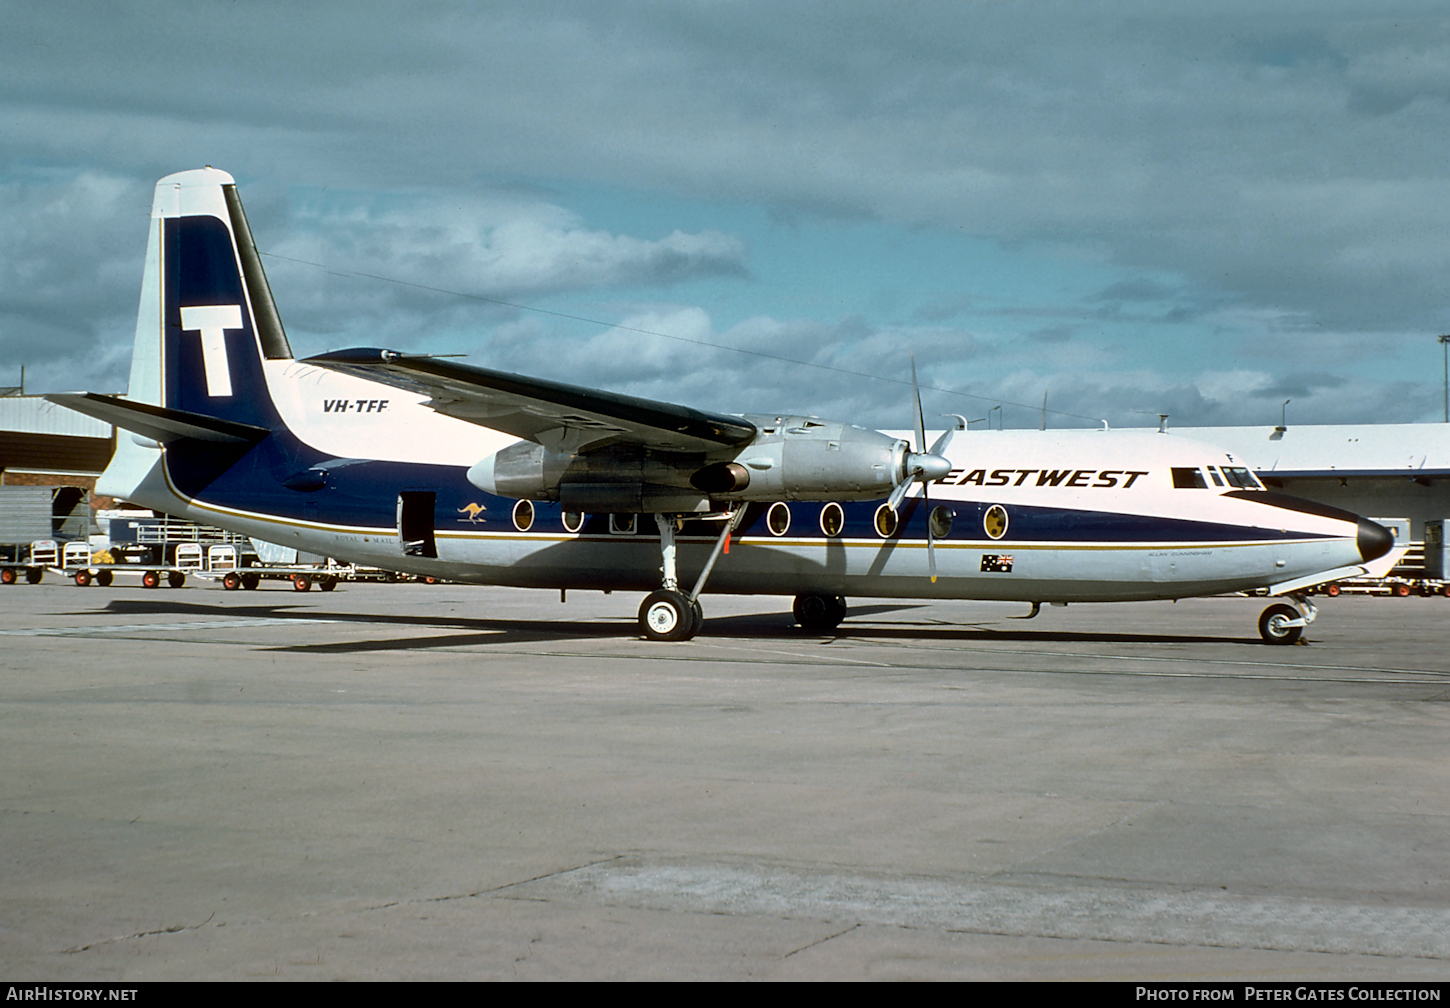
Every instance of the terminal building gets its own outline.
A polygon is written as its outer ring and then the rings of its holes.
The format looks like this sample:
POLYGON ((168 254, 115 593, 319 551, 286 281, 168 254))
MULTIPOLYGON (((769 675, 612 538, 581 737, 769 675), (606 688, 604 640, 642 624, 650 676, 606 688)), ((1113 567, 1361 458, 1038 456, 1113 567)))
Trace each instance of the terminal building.
POLYGON ((39 396, 21 394, 17 388, 0 388, 0 485, 72 485, 93 491, 96 480, 114 453, 116 432, 110 425, 49 402, 39 396))

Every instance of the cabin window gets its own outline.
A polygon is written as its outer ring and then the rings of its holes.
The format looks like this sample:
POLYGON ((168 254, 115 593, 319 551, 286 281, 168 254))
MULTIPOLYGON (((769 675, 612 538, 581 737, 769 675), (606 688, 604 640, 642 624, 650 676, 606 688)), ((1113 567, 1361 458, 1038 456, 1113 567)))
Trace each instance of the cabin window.
POLYGON ((877 533, 883 538, 889 538, 897 532, 899 523, 897 512, 887 504, 883 504, 876 510, 874 522, 877 533))
POLYGON ((788 505, 782 502, 774 502, 768 510, 766 518, 767 528, 772 535, 783 536, 789 530, 791 515, 788 505))
POLYGON ((822 509, 819 521, 822 532, 829 537, 835 537, 840 535, 844 526, 844 514, 840 504, 832 502, 825 505, 822 509))
POLYGON ((1201 471, 1197 468, 1181 467, 1173 467, 1171 471, 1174 488, 1192 488, 1207 489, 1207 484, 1201 471))
POLYGON ((609 532, 614 535, 634 535, 636 531, 636 515, 632 513, 610 513, 609 532))
POLYGON ((534 506, 530 500, 521 499, 516 502, 512 512, 512 518, 515 528, 520 531, 528 531, 532 526, 535 516, 534 506))
POLYGON ((571 533, 578 533, 583 528, 587 516, 584 512, 570 511, 564 511, 561 515, 562 523, 565 530, 571 533))
POLYGON ((945 538, 950 534, 955 513, 951 508, 944 506, 938 506, 932 509, 929 519, 931 532, 934 538, 940 539, 945 538))

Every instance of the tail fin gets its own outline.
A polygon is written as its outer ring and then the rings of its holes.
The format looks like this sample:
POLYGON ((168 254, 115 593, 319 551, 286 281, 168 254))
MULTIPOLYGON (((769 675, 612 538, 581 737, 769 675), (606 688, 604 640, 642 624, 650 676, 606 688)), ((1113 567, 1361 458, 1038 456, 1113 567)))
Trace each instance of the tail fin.
POLYGON ((292 356, 232 177, 224 172, 209 168, 168 175, 156 185, 131 380, 131 399, 247 425, 274 428, 279 422, 267 390, 263 360, 290 360, 292 356))
MULTIPOLYGON (((273 404, 267 381, 267 362, 289 362, 293 357, 232 177, 225 172, 207 167, 162 177, 155 189, 127 398, 58 394, 55 401, 110 422, 150 442, 196 441, 252 444, 284 426, 273 404)), ((155 457, 136 455, 130 438, 123 438, 104 481, 120 487, 137 482, 141 469, 149 469, 155 457)))

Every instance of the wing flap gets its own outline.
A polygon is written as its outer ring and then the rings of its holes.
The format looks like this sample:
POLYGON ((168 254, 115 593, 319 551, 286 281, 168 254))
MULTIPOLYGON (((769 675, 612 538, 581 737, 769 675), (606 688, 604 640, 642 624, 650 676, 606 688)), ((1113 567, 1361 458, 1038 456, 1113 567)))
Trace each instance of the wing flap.
POLYGON ((668 451, 707 452, 746 443, 758 433, 754 425, 742 417, 710 413, 682 406, 467 365, 440 358, 373 348, 360 348, 314 356, 300 362, 350 374, 429 397, 427 405, 441 413, 538 443, 557 451, 578 451, 607 444, 633 444, 668 451))

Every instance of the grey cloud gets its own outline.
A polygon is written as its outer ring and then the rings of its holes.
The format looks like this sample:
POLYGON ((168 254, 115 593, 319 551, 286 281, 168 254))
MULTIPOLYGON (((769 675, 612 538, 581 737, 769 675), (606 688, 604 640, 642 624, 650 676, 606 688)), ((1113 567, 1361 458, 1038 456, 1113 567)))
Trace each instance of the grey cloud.
MULTIPOLYGON (((1265 331, 1363 332, 1364 352, 1410 331, 1450 331, 1450 183, 1442 143, 1450 128, 1450 23, 1438 4, 1311 3, 1170 5, 1143 3, 879 4, 842 2, 829 5, 605 3, 472 7, 181 3, 21 5, 10 12, 0 51, 0 112, 7 124, 5 165, 108 165, 118 177, 148 179, 189 164, 216 163, 248 182, 420 191, 437 206, 492 179, 548 178, 762 203, 780 215, 829 213, 958 230, 1019 248, 1085 251, 1129 270, 1180 275, 1190 296, 1167 298, 1166 323, 1231 304, 1261 314, 1265 331)), ((639 240, 534 216, 531 233, 473 230, 441 213, 405 220, 370 211, 361 220, 293 221, 273 251, 436 286, 529 293, 739 273, 745 253, 726 236, 702 234, 639 240)), ((298 266, 273 269, 300 291, 292 321, 303 330, 347 335, 369 326, 415 340, 434 322, 499 321, 487 308, 437 307, 404 289, 360 294, 340 317, 298 266)), ((75 282, 67 300, 9 273, 5 288, 22 344, 85 347, 121 323, 75 282)), ((844 323, 793 323, 790 338, 824 361, 859 351, 860 369, 887 366, 891 352, 844 323)), ((73 260, 28 238, 39 263, 97 278, 96 297, 131 312, 135 294, 110 298, 115 258, 81 250, 73 260)), ((1208 413, 1217 408, 1182 386, 1181 408, 1208 413)), ((943 322, 942 304, 916 318, 943 322)), ((0 208, 7 232, 19 209, 0 208)))

